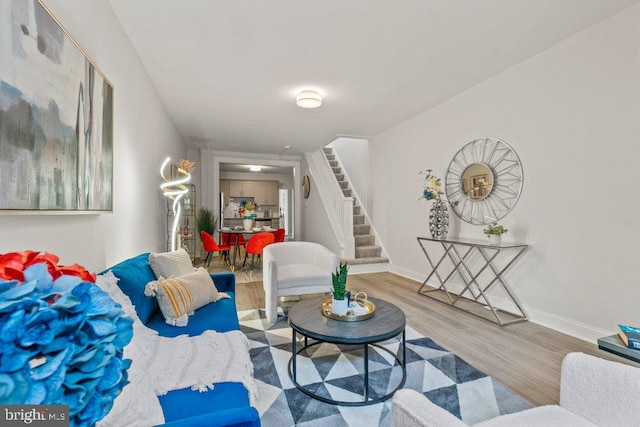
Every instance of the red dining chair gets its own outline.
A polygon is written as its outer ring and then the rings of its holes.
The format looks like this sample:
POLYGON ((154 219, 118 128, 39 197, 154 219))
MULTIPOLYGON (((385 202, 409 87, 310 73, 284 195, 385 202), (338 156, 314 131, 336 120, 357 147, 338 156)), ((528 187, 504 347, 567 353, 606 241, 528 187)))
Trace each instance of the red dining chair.
POLYGON ((207 269, 208 269, 214 252, 220 252, 223 258, 223 260, 227 260, 230 248, 230 246, 224 244, 218 245, 213 237, 205 231, 200 231, 204 251, 206 251, 207 255, 204 261, 207 265, 207 269))
POLYGON ((274 239, 274 243, 284 242, 285 234, 285 230, 284 228, 280 228, 273 232, 275 240, 274 239))
POLYGON ((248 241, 246 247, 246 251, 243 266, 244 269, 249 252, 252 254, 251 265, 250 269, 253 269, 254 260, 256 255, 258 255, 258 259, 260 259, 264 247, 270 244, 274 243, 275 238, 273 233, 269 232, 264 232, 253 235, 248 241))
POLYGON ((237 239, 237 244, 239 248, 241 246, 246 247, 246 242, 242 233, 222 233, 221 236, 221 240, 223 244, 230 246, 230 247, 235 245, 237 239))

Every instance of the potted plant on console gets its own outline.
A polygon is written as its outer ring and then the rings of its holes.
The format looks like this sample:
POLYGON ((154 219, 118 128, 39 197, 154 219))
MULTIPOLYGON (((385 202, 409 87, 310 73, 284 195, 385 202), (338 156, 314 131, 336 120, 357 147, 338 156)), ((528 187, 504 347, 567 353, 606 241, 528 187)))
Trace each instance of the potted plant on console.
POLYGON ((332 311, 339 315, 346 315, 349 305, 346 289, 346 285, 348 269, 346 262, 340 264, 335 273, 332 273, 332 283, 333 287, 332 292, 333 296, 332 301, 332 311))
POLYGON ((503 226, 496 223, 492 223, 484 230, 484 234, 486 234, 489 239, 489 243, 493 245, 501 245, 501 240, 502 234, 505 234, 508 230, 503 226))

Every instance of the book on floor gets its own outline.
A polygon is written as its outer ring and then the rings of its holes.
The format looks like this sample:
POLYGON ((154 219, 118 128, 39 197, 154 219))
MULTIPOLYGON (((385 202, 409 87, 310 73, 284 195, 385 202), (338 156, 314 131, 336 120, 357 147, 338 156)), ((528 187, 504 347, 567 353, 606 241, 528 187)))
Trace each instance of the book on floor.
POLYGON ((631 326, 619 325, 620 330, 618 334, 627 347, 633 349, 640 350, 640 328, 632 327, 631 326))

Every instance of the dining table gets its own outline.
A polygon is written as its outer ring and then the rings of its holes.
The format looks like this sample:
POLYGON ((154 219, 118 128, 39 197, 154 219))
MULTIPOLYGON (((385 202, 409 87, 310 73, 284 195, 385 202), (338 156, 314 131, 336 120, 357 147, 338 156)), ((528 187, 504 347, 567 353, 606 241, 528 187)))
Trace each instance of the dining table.
MULTIPOLYGON (((222 234, 236 235, 233 238, 234 243, 233 246, 233 254, 229 258, 230 264, 230 269, 233 273, 235 271, 236 263, 236 259, 239 249, 238 239, 237 235, 252 235, 264 232, 275 232, 276 229, 265 227, 258 227, 247 230, 243 228, 228 228, 224 227, 216 231, 220 234, 221 244, 227 244, 227 242, 222 241, 222 234)), ((231 236, 229 240, 232 240, 231 236)))

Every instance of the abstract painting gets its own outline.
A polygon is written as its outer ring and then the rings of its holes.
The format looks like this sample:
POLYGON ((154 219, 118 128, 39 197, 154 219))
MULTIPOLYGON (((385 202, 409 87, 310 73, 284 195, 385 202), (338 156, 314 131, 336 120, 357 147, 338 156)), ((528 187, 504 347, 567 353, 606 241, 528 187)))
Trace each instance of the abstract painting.
POLYGON ((113 87, 61 25, 38 0, 0 0, 0 211, 30 211, 97 212, 112 211, 113 139, 113 87))

